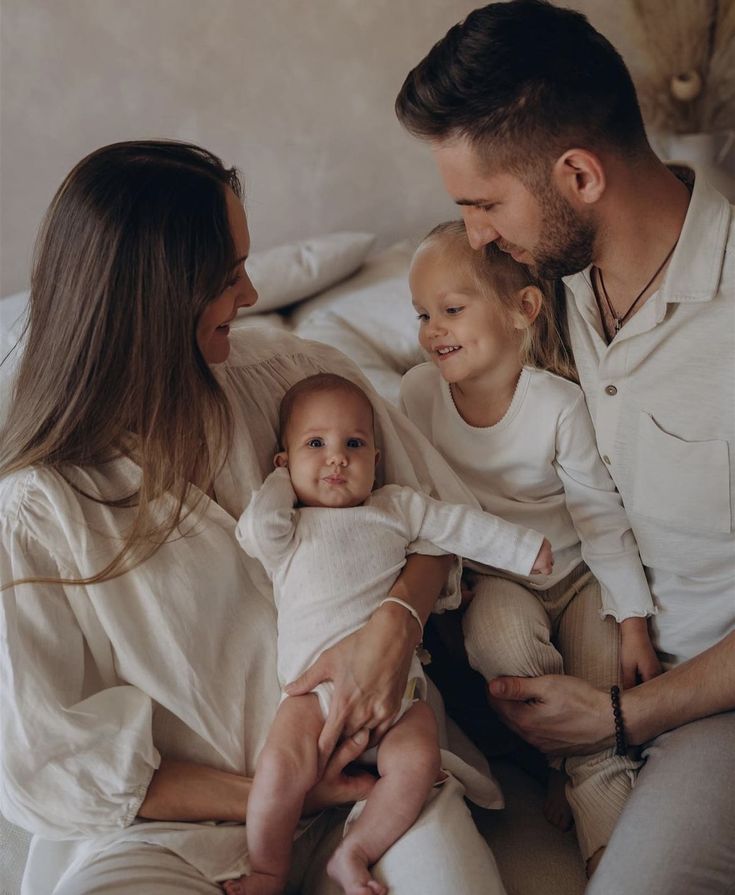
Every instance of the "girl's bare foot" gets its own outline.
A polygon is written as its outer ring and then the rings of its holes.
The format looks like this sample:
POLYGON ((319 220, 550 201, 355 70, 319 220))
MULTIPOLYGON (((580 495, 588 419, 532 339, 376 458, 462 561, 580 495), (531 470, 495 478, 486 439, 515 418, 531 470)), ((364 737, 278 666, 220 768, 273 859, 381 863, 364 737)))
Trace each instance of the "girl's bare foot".
POLYGON ((588 879, 590 879, 597 868, 605 850, 605 846, 602 846, 589 858, 586 864, 586 874, 588 879))
POLYGON ((254 872, 249 875, 244 875, 236 879, 225 881, 222 885, 227 895, 281 895, 285 887, 284 880, 268 874, 254 872))
POLYGON ((330 877, 341 885, 346 895, 387 895, 387 889, 370 875, 368 867, 369 863, 367 857, 360 847, 352 844, 346 839, 337 849, 327 865, 327 872, 330 877))
POLYGON ((566 788, 567 776, 561 771, 551 768, 549 772, 546 797, 543 808, 544 815, 548 822, 565 832, 572 828, 573 822, 573 816, 568 802, 566 798, 566 788))

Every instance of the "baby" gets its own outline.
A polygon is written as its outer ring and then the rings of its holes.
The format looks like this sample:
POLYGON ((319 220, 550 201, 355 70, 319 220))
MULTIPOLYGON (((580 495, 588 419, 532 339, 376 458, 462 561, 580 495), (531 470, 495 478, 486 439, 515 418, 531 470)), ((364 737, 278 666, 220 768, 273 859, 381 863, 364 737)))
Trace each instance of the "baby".
MULTIPOLYGON (((647 617, 655 612, 641 560, 622 503, 598 450, 586 403, 560 335, 553 285, 536 279, 532 271, 492 244, 482 252, 471 249, 461 220, 437 226, 420 245, 411 264, 410 285, 419 323, 419 341, 431 361, 407 372, 400 391, 403 409, 461 476, 484 509, 520 524, 543 530, 551 540, 556 559, 553 575, 539 581, 486 570, 475 578, 475 597, 462 618, 469 661, 488 680, 503 674, 527 676, 568 672, 608 689, 622 681, 627 687, 657 674, 661 669, 647 633, 647 617)), ((572 783, 566 787, 583 856, 592 873, 632 786, 637 762, 608 750, 591 756, 569 756, 564 765, 572 783)), ((547 817, 562 827, 568 823, 561 799, 547 800, 547 817)))
MULTIPOLYGON (((276 467, 240 518, 236 533, 241 546, 251 555, 260 560, 272 578, 278 613, 278 673, 282 686, 299 676, 323 651, 364 625, 383 601, 406 560, 408 546, 421 539, 444 551, 470 557, 519 574, 550 573, 553 563, 549 545, 543 535, 469 507, 438 502, 410 488, 392 485, 373 491, 377 459, 372 404, 356 384, 333 374, 317 374, 297 383, 283 397, 280 416, 281 450, 275 456, 276 467)), ((418 658, 414 658, 402 707, 377 748, 378 779, 358 817, 328 863, 328 873, 350 895, 380 895, 386 891, 368 869, 415 822, 439 773, 439 751, 435 718, 424 701, 425 681, 418 658)), ((305 795, 318 779, 317 743, 329 706, 332 685, 326 682, 307 695, 283 698, 258 761, 247 810, 247 834, 252 873, 224 885, 229 895, 282 892, 288 872, 292 842, 305 795)), ((403 604, 422 626, 419 617, 408 604, 403 604)))

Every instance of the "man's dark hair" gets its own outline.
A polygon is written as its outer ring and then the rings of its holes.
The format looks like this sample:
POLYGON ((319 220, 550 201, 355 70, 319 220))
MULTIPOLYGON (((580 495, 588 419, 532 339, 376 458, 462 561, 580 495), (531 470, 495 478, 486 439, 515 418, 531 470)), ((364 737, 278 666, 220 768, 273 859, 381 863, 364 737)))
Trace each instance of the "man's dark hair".
POLYGON ((514 0, 506 3, 494 3, 472 12, 464 21, 455 25, 408 75, 396 100, 396 115, 409 132, 424 139, 437 140, 467 138, 485 160, 521 173, 538 168, 540 161, 550 164, 569 148, 612 149, 627 156, 637 155, 648 146, 634 85, 623 60, 613 46, 578 12, 553 6, 544 0, 514 0))

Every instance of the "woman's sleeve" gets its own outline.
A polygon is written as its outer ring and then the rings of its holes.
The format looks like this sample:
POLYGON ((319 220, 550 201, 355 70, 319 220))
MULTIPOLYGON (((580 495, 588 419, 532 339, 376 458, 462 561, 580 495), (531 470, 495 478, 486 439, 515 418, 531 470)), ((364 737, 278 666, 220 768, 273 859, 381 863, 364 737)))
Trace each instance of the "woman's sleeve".
POLYGON ((295 533, 295 511, 294 506, 296 498, 287 468, 278 468, 268 475, 261 488, 254 493, 248 506, 241 515, 236 528, 236 537, 241 547, 251 556, 259 560, 270 575, 290 553, 295 533))
POLYGON ((566 504, 581 543, 582 556, 601 586, 603 616, 611 615, 619 622, 629 617, 645 617, 656 613, 635 540, 620 496, 598 453, 593 426, 581 391, 578 400, 560 417, 557 430, 556 469, 564 487, 566 504))
POLYGON ((103 690, 95 679, 95 663, 68 596, 87 601, 82 587, 53 584, 11 584, 16 580, 31 576, 58 578, 70 575, 31 535, 8 523, 0 529, 0 611, 0 691, 2 702, 2 722, 0 730, 0 811, 13 823, 49 839, 96 836, 128 825, 134 820, 160 758, 152 740, 152 700, 141 691, 130 685, 111 686, 103 690))

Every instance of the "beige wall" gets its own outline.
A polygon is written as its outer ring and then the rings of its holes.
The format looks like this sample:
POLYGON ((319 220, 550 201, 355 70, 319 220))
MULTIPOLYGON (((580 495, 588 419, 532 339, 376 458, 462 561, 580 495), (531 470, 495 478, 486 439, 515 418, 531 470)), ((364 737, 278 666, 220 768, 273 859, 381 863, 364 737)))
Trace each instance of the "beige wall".
POLYGON ((89 150, 114 140, 164 136, 200 142, 243 170, 247 183, 247 202, 255 249, 292 239, 347 228, 380 232, 383 243, 423 228, 449 211, 424 148, 404 134, 391 111, 395 95, 408 69, 437 38, 476 4, 468 0, 141 0, 2 0, 2 126, 0 130, 0 190, 2 262, 0 296, 26 286, 32 238, 51 196, 68 169, 89 150))
MULTIPOLYGON (((451 212, 426 149, 403 133, 392 112, 393 100, 407 71, 450 26, 477 5, 473 0, 1 0, 0 207, 0 296, 27 286, 31 245, 41 217, 56 187, 70 167, 90 150, 114 140, 164 136, 200 142, 243 170, 247 183, 247 203, 255 249, 314 234, 348 228, 378 232, 382 244, 419 232, 451 212)), ((614 41, 624 41, 615 2, 577 2, 614 41)))

